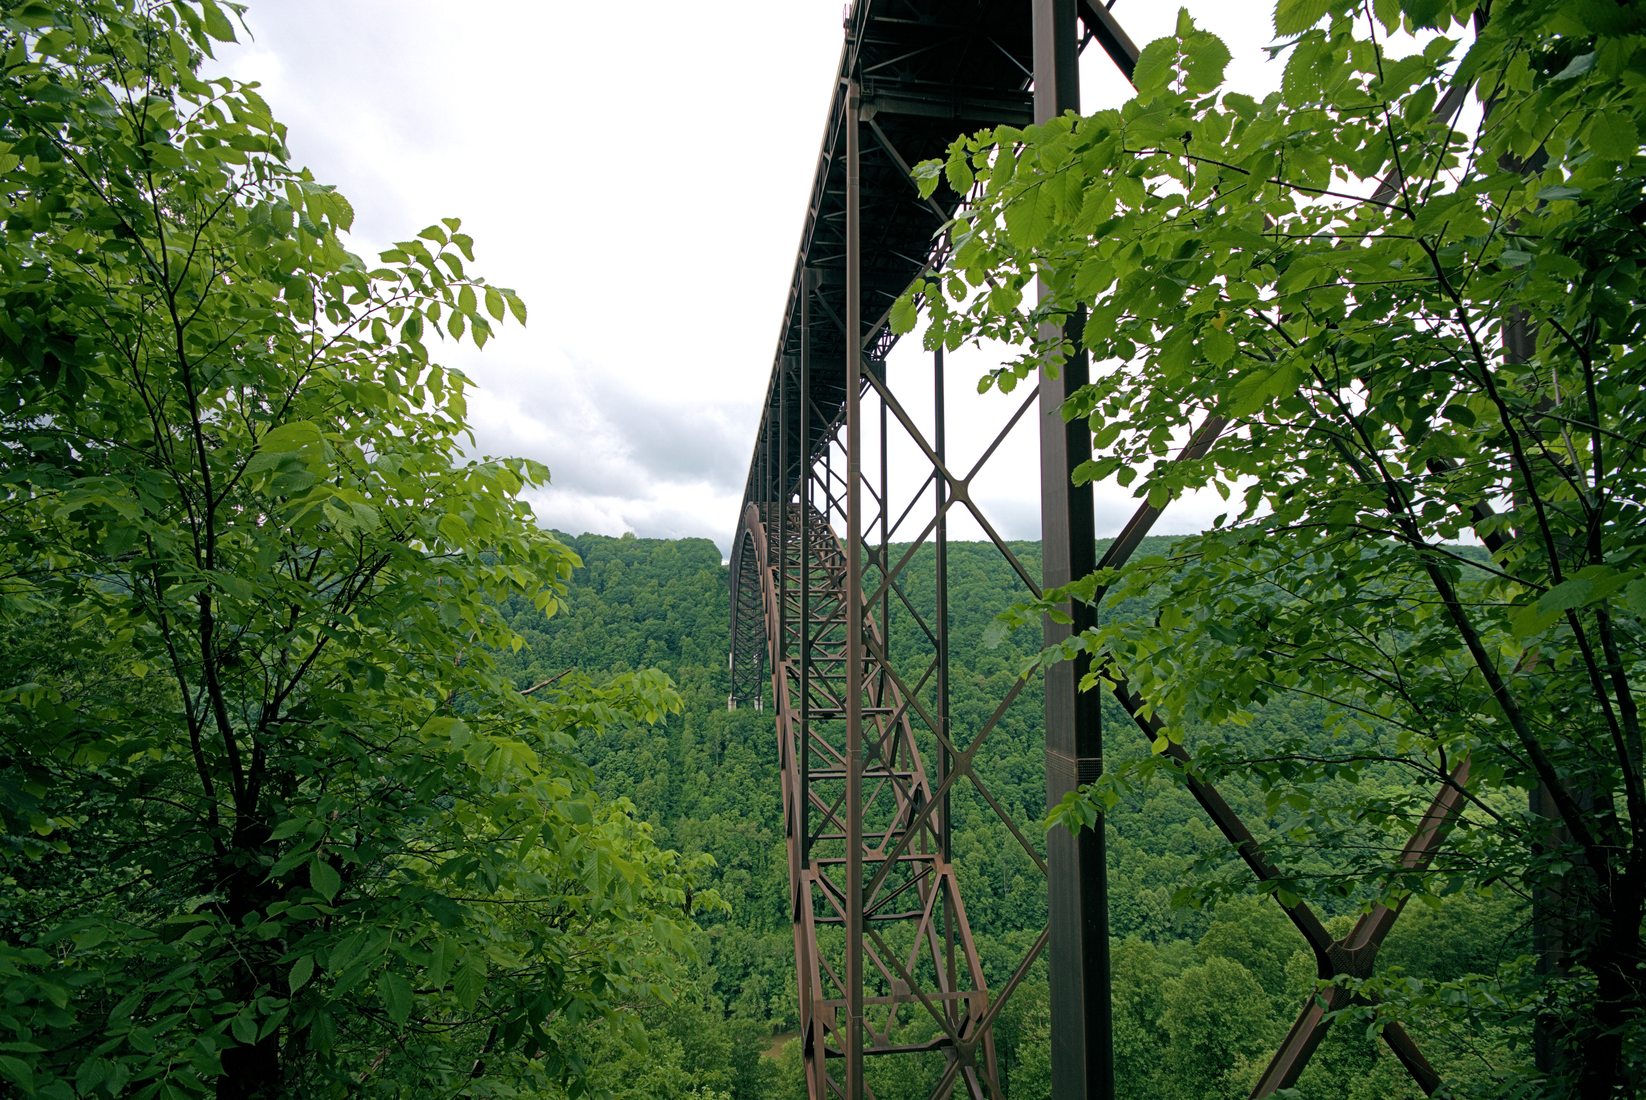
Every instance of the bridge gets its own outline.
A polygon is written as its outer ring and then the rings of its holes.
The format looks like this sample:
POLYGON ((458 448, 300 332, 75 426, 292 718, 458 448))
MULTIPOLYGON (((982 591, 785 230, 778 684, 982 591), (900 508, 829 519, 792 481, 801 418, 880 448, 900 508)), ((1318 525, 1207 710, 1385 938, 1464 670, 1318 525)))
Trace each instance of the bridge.
MULTIPOLYGON (((888 371, 890 305, 916 277, 945 263, 944 226, 956 207, 920 198, 909 173, 965 131, 1050 119, 1078 105, 1080 51, 1094 45, 1129 77, 1139 53, 1111 9, 1092 0, 857 0, 845 17, 845 38, 734 541, 730 705, 772 708, 777 733, 801 1028, 810 1097, 872 1097, 869 1059, 919 1059, 936 1069, 932 1096, 1005 1097, 993 1034, 1003 1007, 1049 953, 1054 1097, 1089 1100, 1113 1095, 1104 832, 1037 836, 990 792, 975 768, 1001 718, 1031 686, 1018 680, 986 721, 962 728, 949 709, 951 592, 947 552, 951 520, 962 517, 996 547, 1028 597, 1127 560, 1161 514, 1144 505, 1097 561, 1092 490, 1072 484, 1071 470, 1090 454, 1086 424, 1065 425, 1060 407, 1089 371, 1078 354, 1057 376, 1043 375, 995 437, 971 441, 981 457, 963 466, 951 456, 942 350, 917 388, 888 371), (963 794, 991 813, 1002 840, 1047 877, 1048 927, 1007 972, 986 975, 970 925, 952 847, 955 799, 963 794), (1035 426, 1043 560, 1031 570, 972 497, 973 482, 1019 422, 1035 426), (894 446, 917 456, 917 489, 896 493, 886 457, 894 446), (916 408, 909 393, 930 391, 929 406, 916 408)), ((1076 687, 1089 664, 1064 661, 1042 677, 1047 805, 1102 772, 1100 699, 1076 687)), ((1378 905, 1344 937, 1333 937, 1305 900, 1282 906, 1314 956, 1321 979, 1365 975, 1399 910, 1378 905)), ((1263 1097, 1295 1083, 1347 995, 1338 988, 1308 1002, 1251 1094, 1263 1097)), ((1245 824, 1210 784, 1188 775, 1190 793, 1258 879, 1278 878, 1245 824)), ((1402 857, 1410 866, 1428 861, 1460 796, 1449 787, 1438 793, 1402 857)), ((1393 1024, 1383 1038, 1426 1093, 1440 1080, 1411 1037, 1393 1024)), ((1150 710, 1117 669, 1113 695, 1144 737, 1160 732, 1150 710)), ((1091 623, 1091 608, 1070 607, 1072 625, 1044 624, 1048 646, 1091 623)), ((1224 426, 1212 418, 1186 443, 1185 455, 1203 455, 1224 426)), ((1175 745, 1167 752, 1187 773, 1188 752, 1175 745)))

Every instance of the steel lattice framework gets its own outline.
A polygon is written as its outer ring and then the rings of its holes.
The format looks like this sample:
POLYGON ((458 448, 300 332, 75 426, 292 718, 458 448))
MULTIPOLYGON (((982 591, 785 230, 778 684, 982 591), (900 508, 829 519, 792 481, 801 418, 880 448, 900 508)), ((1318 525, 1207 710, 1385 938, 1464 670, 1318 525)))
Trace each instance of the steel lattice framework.
MULTIPOLYGON (((1071 471, 1090 454, 1088 426, 1064 423, 1062 404, 1089 376, 1078 354, 1054 377, 1045 375, 967 469, 952 463, 946 438, 942 351, 933 354, 930 419, 906 406, 886 377, 890 303, 918 275, 944 263, 944 244, 933 234, 955 211, 917 196, 909 166, 942 153, 957 133, 1000 124, 1022 125, 1078 106, 1077 55, 1093 41, 1130 77, 1138 51, 1108 9, 1090 0, 858 0, 846 16, 846 38, 749 476, 732 563, 731 706, 773 704, 777 730, 803 1045, 810 1097, 872 1097, 867 1056, 942 1059, 930 1095, 1005 1096, 992 1033, 1002 1007, 1050 949, 1053 1096, 1067 1100, 1113 1095, 1103 830, 1030 838, 973 767, 1026 682, 1016 681, 986 720, 960 729, 950 713, 948 519, 964 512, 991 540, 1030 596, 1130 557, 1161 513, 1144 505, 1097 561, 1091 488, 1072 485, 1071 471), (1048 927, 994 988, 984 980, 952 854, 952 800, 963 791, 989 809, 1004 838, 1048 878, 1048 927), (972 482, 1018 423, 1033 418, 1039 434, 1042 565, 1031 572, 971 497, 972 482), (893 500, 886 459, 892 435, 918 454, 926 474, 908 500, 893 500), (913 645, 891 645, 894 623, 913 645)), ((1101 773, 1100 713, 1096 694, 1076 690, 1090 663, 1055 664, 1043 681, 1047 804, 1101 773)), ((1321 979, 1367 975, 1399 909, 1378 905, 1345 936, 1333 937, 1305 900, 1282 906, 1312 952, 1321 979)), ((1251 1094, 1267 1096, 1296 1082, 1347 994, 1336 985, 1308 1002, 1251 1094)), ((1169 745, 1191 794, 1257 879, 1280 877, 1247 826, 1211 785, 1193 773, 1186 749, 1169 745)), ((1434 799, 1399 859, 1408 868, 1429 862, 1461 802, 1466 760, 1434 799)), ((1120 667, 1102 670, 1124 712, 1152 742, 1160 727, 1120 667)), ((1391 1024, 1383 1038, 1426 1093, 1441 1080, 1408 1034, 1391 1024)), ((1071 625, 1045 624, 1048 646, 1091 624, 1093 607, 1070 607, 1071 625)), ((1191 436, 1182 457, 1200 457, 1226 427, 1214 417, 1191 436)), ((1456 113, 1466 89, 1450 89, 1437 110, 1456 113)))

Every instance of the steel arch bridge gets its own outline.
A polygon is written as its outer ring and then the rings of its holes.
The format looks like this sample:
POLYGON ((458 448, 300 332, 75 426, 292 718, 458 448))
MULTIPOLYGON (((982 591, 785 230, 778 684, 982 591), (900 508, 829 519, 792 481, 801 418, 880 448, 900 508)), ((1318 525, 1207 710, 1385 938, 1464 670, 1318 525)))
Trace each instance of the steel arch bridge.
MULTIPOLYGON (((1072 485, 1071 471, 1090 454, 1086 424, 1066 425, 1060 409, 1089 373, 1080 356, 1040 382, 964 469, 949 453, 942 351, 931 357, 932 408, 916 410, 887 375, 890 305, 914 278, 945 263, 941 227, 956 211, 917 194, 909 166, 941 154, 960 132, 1047 119, 1079 105, 1078 54, 1094 42, 1129 79, 1139 52, 1107 6, 1092 0, 857 0, 845 17, 845 40, 731 555, 730 706, 773 707, 777 736, 803 1051, 810 1097, 872 1097, 868 1058, 927 1059, 934 1096, 1005 1097, 993 1034, 1003 1006, 1050 952, 1053 1096, 1089 1100, 1113 1096, 1104 839, 1102 829, 1034 838, 989 789, 974 766, 1026 683, 1017 680, 985 721, 962 729, 950 711, 948 523, 961 514, 983 531, 1030 596, 1129 558, 1161 514, 1142 506, 1098 561, 1091 488, 1072 485), (964 792, 992 813, 1003 839, 1047 877, 1048 926, 1007 973, 988 983, 969 924, 952 848, 953 801, 964 792), (1020 421, 1038 431, 1042 563, 1030 570, 971 497, 971 484, 1020 421), (919 489, 895 500, 886 460, 891 439, 919 457, 919 489)), ((1090 664, 1062 662, 1042 678, 1047 805, 1102 773, 1099 699, 1076 688, 1090 664)), ((1334 938, 1305 900, 1281 906, 1314 956, 1318 977, 1367 976, 1399 909, 1378 905, 1343 936, 1334 938)), ((1251 1094, 1263 1097, 1295 1083, 1348 994, 1335 986, 1307 1002, 1251 1094)), ((1167 750, 1199 805, 1258 880, 1279 878, 1246 825, 1212 786, 1189 772, 1190 755, 1177 744, 1167 750)), ((1435 797, 1399 859, 1409 867, 1430 861, 1460 803, 1467 760, 1435 797)), ((1383 1038, 1425 1093, 1439 1088, 1440 1076, 1398 1024, 1383 1038)), ((1123 711, 1151 742, 1160 731, 1149 707, 1112 663, 1104 672, 1123 711)), ((1068 607, 1072 625, 1045 622, 1048 646, 1091 624, 1091 607, 1068 607)), ((1224 424, 1205 421, 1182 451, 1193 459, 1214 446, 1224 424)), ((1468 90, 1450 88, 1436 110, 1456 112, 1468 90)))

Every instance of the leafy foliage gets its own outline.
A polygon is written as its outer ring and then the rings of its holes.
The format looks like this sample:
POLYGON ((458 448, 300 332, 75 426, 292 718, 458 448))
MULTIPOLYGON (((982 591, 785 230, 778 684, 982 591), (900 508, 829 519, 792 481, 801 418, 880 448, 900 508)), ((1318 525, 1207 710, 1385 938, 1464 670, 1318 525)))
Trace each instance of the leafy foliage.
MULTIPOLYGON (((567 1095, 765 1099, 796 1087, 793 977, 769 719, 722 709, 726 574, 710 544, 547 535, 518 498, 547 472, 528 462, 463 458, 465 379, 431 361, 435 337, 483 342, 525 306, 469 273, 474 243, 449 219, 367 263, 345 250, 350 204, 287 162, 283 132, 251 87, 198 76, 199 58, 235 35, 234 4, 89 0, 0 4, 0 449, 0 636, 10 671, 0 693, 0 1080, 23 1095, 567 1095)), ((1086 316, 1084 345, 1109 365, 1069 412, 1091 417, 1100 452, 1082 476, 1117 478, 1159 503, 1194 485, 1221 485, 1237 502, 1215 533, 1147 544, 1128 569, 1076 585, 1103 613, 1085 643, 1140 684, 1287 875, 1277 888, 1311 894, 1336 931, 1374 899, 1411 899, 1357 1005, 1322 1047, 1297 1096, 1366 1098, 1412 1094, 1368 1032, 1415 1015, 1457 1095, 1548 1095, 1527 1050, 1534 1031, 1595 1050, 1591 1090, 1630 1080, 1639 1024, 1638 730, 1632 708, 1640 674, 1639 31, 1632 9, 1602 3, 1500 4, 1467 52, 1451 4, 1303 0, 1276 8, 1288 68, 1281 93, 1261 103, 1219 90, 1228 51, 1189 21, 1144 53, 1138 100, 1121 111, 967 139, 918 178, 979 195, 957 232, 954 275, 925 288, 934 341, 1004 334, 1030 345, 1023 361, 983 380, 1004 389, 1069 348, 1033 344, 1041 321, 1086 316), (1432 786, 1463 758, 1470 804, 1441 859, 1420 870, 1390 863, 1432 786), (1454 63, 1493 99, 1476 133, 1436 113, 1435 72, 1454 63), (1191 419, 1212 412, 1230 423, 1205 460, 1163 462, 1191 419), (1394 28, 1446 32, 1403 59, 1385 48, 1394 28), (1394 190, 1374 204, 1364 194, 1399 156, 1394 190), (1527 915, 1539 916, 1544 970, 1531 961, 1527 915), (1537 787, 1568 799, 1529 813, 1537 787)), ((1267 899, 1241 900, 1248 881, 1176 781, 1109 701, 1110 775, 1060 811, 1110 834, 1119 1078, 1123 1094, 1218 1098, 1243 1088, 1315 981, 1311 959, 1267 899)), ((955 722, 977 726, 1032 659, 1035 640, 992 621, 1015 587, 991 549, 951 548, 955 722)), ((957 801, 955 851, 986 971, 997 981, 1045 924, 1044 881, 988 827, 987 809, 957 801)), ((1006 712, 977 770, 1019 821, 1035 820, 1045 797, 1037 714, 1031 704, 1006 712)), ((1000 1017, 999 1048, 1016 1100, 1049 1096, 1048 1005, 1037 971, 1000 1017)), ((887 1100, 921 1088, 916 1069, 875 1080, 887 1100)), ((889 623, 895 658, 916 636, 889 623)))
MULTIPOLYGON (((724 914, 693 909, 701 924, 699 962, 689 965, 682 1005, 645 1013, 648 1041, 644 1053, 612 1043, 600 1047, 609 1087, 622 1097, 683 1096, 698 1086, 753 1100, 805 1095, 795 1042, 793 942, 782 901, 786 892, 771 712, 724 709, 727 573, 714 546, 700 540, 670 541, 584 535, 567 540, 586 564, 570 580, 562 612, 545 624, 518 598, 505 607, 527 644, 499 658, 522 688, 562 674, 581 654, 589 671, 619 671, 641 661, 661 667, 676 681, 686 706, 657 728, 618 722, 580 742, 604 791, 631 796, 668 846, 715 855, 712 883, 730 906, 724 914)), ((1244 1089, 1315 986, 1315 969, 1303 942, 1270 901, 1226 897, 1207 883, 1245 884, 1245 871, 1187 794, 1110 700, 1104 708, 1112 783, 1105 788, 1114 951, 1119 1095, 1217 1098, 1244 1089), (1197 978, 1215 959, 1239 965, 1263 992, 1237 1011, 1250 1036, 1189 1066, 1175 1056, 1164 1017, 1171 1003, 1180 1033, 1189 1035, 1201 992, 1223 988, 1197 978)), ((1454 893, 1438 908, 1414 904, 1398 923, 1376 973, 1397 997, 1414 980, 1420 995, 1480 999, 1492 993, 1495 968, 1526 951, 1524 900, 1502 888, 1488 894, 1454 893)), ((953 656, 952 707, 956 729, 978 728, 1039 649, 1040 629, 998 630, 994 614, 1011 606, 1022 589, 1011 568, 989 544, 950 546, 953 656)), ((955 797, 955 859, 985 969, 995 987, 1022 956, 1046 920, 1044 878, 1003 839, 989 807, 962 792, 955 797)), ((1282 851, 1301 879, 1334 882, 1341 869, 1331 854, 1286 841, 1301 814, 1232 762, 1261 756, 1277 743, 1334 748, 1318 703, 1281 694, 1257 711, 1248 725, 1186 731, 1198 754, 1220 749, 1232 765, 1218 785, 1266 845, 1282 851)), ((1429 1019, 1424 1049, 1447 1066, 1448 1085, 1463 1094, 1501 1095, 1527 1071, 1526 1029, 1481 1020, 1429 1019)), ((1044 759, 1037 699, 1010 706, 976 763, 991 793, 1027 824, 1044 812, 1044 759)), ((1417 1096, 1404 1073, 1358 1022, 1334 1029, 1298 1089, 1307 1098, 1417 1096)), ((1050 1096, 1049 1013, 1044 968, 1039 966, 1007 1002, 996 1036, 1012 1098, 1028 1100, 1050 1096)), ((893 1100, 924 1096, 930 1067, 876 1059, 869 1066, 877 1096, 893 1100)), ((1394 807, 1413 794, 1401 770, 1363 766, 1353 787, 1394 807)), ((889 637, 895 662, 912 663, 922 642, 919 627, 894 614, 889 637)), ((1367 897, 1352 890, 1319 906, 1340 932, 1367 897)), ((909 572, 915 605, 927 598, 916 580, 929 572, 929 551, 921 551, 909 572)), ((1040 560, 1035 543, 1013 543, 1013 552, 1032 572, 1040 560)), ((1175 543, 1149 539, 1145 552, 1170 556, 1175 543)), ((1142 604, 1108 607, 1109 614, 1139 615, 1142 604)))
POLYGON ((11 658, 0 694, 0 1078, 29 1096, 392 1095, 430 1087, 488 1096, 583 1090, 590 1022, 637 1025, 628 1007, 667 995, 690 922, 683 902, 701 864, 660 849, 627 802, 597 797, 574 740, 614 715, 649 722, 679 708, 678 695, 655 673, 520 694, 491 656, 520 644, 497 605, 517 595, 540 617, 555 610, 577 556, 538 526, 519 494, 547 472, 521 459, 464 459, 466 379, 430 360, 434 336, 484 344, 495 326, 526 315, 518 296, 468 273, 474 243, 448 218, 366 264, 343 246, 351 205, 288 161, 282 129, 252 86, 199 76, 201 58, 234 36, 235 4, 93 0, 79 4, 7 3, 0 10, 0 203, 0 634, 11 658))
MULTIPOLYGON (((1546 1081, 1526 1088, 1600 1095, 1640 1079, 1646 1007, 1642 921, 1646 889, 1646 798, 1639 713, 1646 599, 1640 278, 1646 23, 1638 6, 1584 2, 1471 4, 1281 0, 1274 12, 1285 67, 1281 90, 1261 101, 1220 87, 1228 50, 1187 18, 1139 58, 1137 97, 1122 108, 958 140, 941 175, 976 198, 954 224, 953 276, 920 283, 932 345, 1004 337, 1026 351, 983 383, 1003 387, 1080 349, 1101 366, 1064 410, 1091 423, 1095 453, 1076 479, 1115 479, 1155 506, 1204 486, 1232 501, 1215 530, 1075 584, 1063 597, 1138 601, 1083 637, 1103 677, 1123 672, 1168 724, 1158 749, 1199 729, 1250 722, 1262 702, 1290 695, 1320 701, 1330 746, 1306 739, 1199 758, 1208 775, 1248 771, 1297 816, 1287 831, 1297 847, 1340 851, 1345 866, 1280 887, 1433 899, 1504 883, 1535 898, 1540 966, 1503 968, 1496 1013, 1536 1020, 1546 1081), (1421 811, 1421 793, 1395 802, 1355 779, 1381 766, 1467 795, 1444 857, 1416 867, 1379 855, 1421 811), (1205 457, 1171 461, 1187 433, 1208 420, 1220 431, 1205 457), (1440 88, 1477 89, 1478 116, 1440 88), (1484 542, 1487 554, 1457 549, 1464 537, 1484 542)), ((1064 808, 1069 821, 1092 820, 1105 795, 1096 788, 1064 808)), ((1471 1012, 1428 991, 1400 1011, 1471 1012)), ((929 193, 940 179, 931 166, 917 175, 929 193)))

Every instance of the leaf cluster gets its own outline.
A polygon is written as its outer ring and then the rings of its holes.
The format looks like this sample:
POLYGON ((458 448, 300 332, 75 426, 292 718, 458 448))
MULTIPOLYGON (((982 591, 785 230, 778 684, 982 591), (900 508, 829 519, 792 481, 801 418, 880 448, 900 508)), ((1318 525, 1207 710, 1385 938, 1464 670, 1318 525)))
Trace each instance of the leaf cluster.
POLYGON ((353 206, 289 160, 284 133, 253 86, 199 75, 202 58, 234 38, 238 4, 90 0, 0 7, 0 609, 9 667, 0 689, 0 976, 0 1078, 29 1095, 360 1095, 496 1080, 496 1094, 584 1086, 583 1035, 593 1023, 634 1029, 633 1005, 666 996, 691 923, 683 901, 705 865, 660 848, 629 802, 598 797, 575 742, 603 722, 656 720, 681 706, 667 681, 646 673, 521 695, 493 657, 521 644, 499 607, 517 596, 540 617, 555 611, 578 557, 537 523, 521 494, 548 478, 537 462, 469 455, 465 377, 432 359, 435 337, 484 345, 498 326, 527 319, 520 297, 468 271, 475 246, 452 217, 364 262, 344 245, 353 206))
MULTIPOLYGON (((1560 896, 1579 918, 1546 916, 1557 963, 1597 975, 1596 1010, 1577 1009, 1569 1030, 1602 1044, 1568 1069, 1593 1088, 1631 1077, 1628 1050, 1646 1007, 1638 973, 1646 879, 1646 799, 1637 701, 1646 667, 1646 572, 1641 277, 1646 25, 1635 7, 1581 2, 1471 5, 1435 0, 1286 0, 1274 9, 1282 87, 1261 101, 1220 86, 1228 51, 1183 15, 1173 36, 1145 47, 1136 70, 1137 96, 1119 109, 964 137, 916 176, 929 191, 943 178, 972 199, 951 226, 952 269, 910 288, 902 321, 923 301, 931 346, 1001 338, 1021 347, 1019 358, 981 381, 1001 388, 1085 354, 1094 374, 1063 411, 1090 424, 1093 455, 1074 476, 1132 486, 1140 502, 1161 508, 1191 490, 1214 490, 1230 503, 1210 531, 1050 595, 1037 612, 1071 598, 1144 612, 1110 616, 1076 643, 1096 659, 1090 688, 1124 680, 1163 724, 1162 753, 1192 730, 1250 721, 1254 708, 1283 694, 1322 701, 1337 743, 1309 763, 1294 744, 1247 761, 1281 807, 1296 803, 1295 834, 1327 849, 1349 849, 1342 822, 1378 826, 1415 810, 1341 798, 1332 769, 1371 756, 1439 784, 1458 774, 1468 799, 1436 874, 1363 860, 1355 880, 1391 900, 1507 882, 1535 897, 1560 896), (1187 436, 1204 425, 1217 439, 1202 457, 1177 457, 1187 436)), ((1103 806, 1097 792, 1064 808, 1069 823, 1091 823, 1103 806)))

